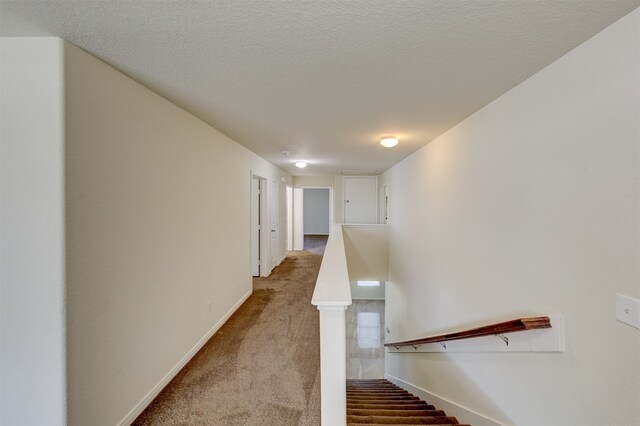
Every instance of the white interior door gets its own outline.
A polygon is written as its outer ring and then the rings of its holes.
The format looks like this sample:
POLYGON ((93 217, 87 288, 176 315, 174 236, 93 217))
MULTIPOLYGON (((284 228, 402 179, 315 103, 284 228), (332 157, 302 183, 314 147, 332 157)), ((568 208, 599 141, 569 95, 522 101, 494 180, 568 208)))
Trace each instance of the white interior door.
POLYGON ((344 223, 377 223, 378 210, 377 193, 377 176, 348 176, 343 179, 344 197, 344 223))
POLYGON ((260 180, 256 178, 252 178, 251 181, 251 266, 252 276, 260 276, 260 236, 261 232, 260 223, 260 203, 261 199, 260 190, 260 180))
POLYGON ((271 185, 269 197, 270 213, 270 248, 271 270, 277 265, 278 243, 278 221, 279 187, 279 183, 276 181, 271 181, 271 185))

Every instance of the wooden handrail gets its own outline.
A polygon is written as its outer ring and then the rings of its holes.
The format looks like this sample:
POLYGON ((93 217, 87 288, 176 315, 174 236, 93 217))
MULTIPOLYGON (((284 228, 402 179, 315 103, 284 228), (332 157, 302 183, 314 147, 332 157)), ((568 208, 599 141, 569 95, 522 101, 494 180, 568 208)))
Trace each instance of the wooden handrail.
POLYGON ((492 324, 476 328, 417 339, 391 343, 386 343, 384 347, 395 347, 396 349, 403 346, 415 346, 430 343, 439 343, 454 340, 459 340, 492 335, 498 335, 506 333, 535 329, 552 328, 550 318, 546 316, 538 317, 520 318, 504 322, 492 324))

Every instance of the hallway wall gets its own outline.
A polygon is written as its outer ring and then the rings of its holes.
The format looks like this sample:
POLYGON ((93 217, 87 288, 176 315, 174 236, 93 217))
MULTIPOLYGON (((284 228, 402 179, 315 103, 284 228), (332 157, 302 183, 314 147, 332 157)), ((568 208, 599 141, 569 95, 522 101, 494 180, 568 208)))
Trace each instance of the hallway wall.
POLYGON ((95 57, 57 38, 2 38, 2 366, 2 424, 65 424, 80 424, 111 425, 132 420, 161 387, 251 292, 249 214, 251 172, 280 184, 278 258, 284 258, 286 231, 285 185, 291 182, 291 176, 95 57))
POLYGON ((514 317, 557 312, 565 317, 565 353, 386 354, 387 373, 505 424, 541 425, 640 424, 640 331, 615 320, 615 293, 640 297, 640 167, 640 10, 636 10, 451 129, 383 174, 382 183, 390 183, 390 279, 387 283, 387 325, 391 331, 387 341, 402 340, 514 317))
MULTIPOLYGON (((66 113, 66 142, 68 346, 69 421, 73 424, 115 424, 124 419, 149 392, 251 292, 250 253, 250 171, 280 183, 280 224, 286 221, 285 192, 281 177, 290 182, 290 176, 215 130, 208 125, 93 56, 70 44, 65 44, 66 113)), ((277 258, 284 257, 286 231, 282 225, 277 258)))

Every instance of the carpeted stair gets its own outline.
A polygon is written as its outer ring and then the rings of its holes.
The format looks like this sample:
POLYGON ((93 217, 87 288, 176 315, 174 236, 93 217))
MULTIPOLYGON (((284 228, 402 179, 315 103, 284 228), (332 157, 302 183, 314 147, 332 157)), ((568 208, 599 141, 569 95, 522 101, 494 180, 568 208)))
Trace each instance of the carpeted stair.
POLYGON ((360 426, 376 424, 399 425, 442 425, 459 424, 455 417, 447 416, 443 410, 436 410, 434 406, 428 404, 399 387, 384 379, 375 379, 371 380, 347 380, 347 425, 360 426))

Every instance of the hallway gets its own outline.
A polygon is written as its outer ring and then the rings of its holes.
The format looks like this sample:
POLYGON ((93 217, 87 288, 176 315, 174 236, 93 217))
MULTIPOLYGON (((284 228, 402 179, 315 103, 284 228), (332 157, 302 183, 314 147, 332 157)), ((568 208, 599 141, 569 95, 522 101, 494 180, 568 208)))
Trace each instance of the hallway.
POLYGON ((310 303, 322 256, 308 251, 291 252, 279 267, 267 278, 254 278, 252 295, 135 421, 135 425, 167 425, 188 424, 213 425, 318 425, 320 421, 319 333, 318 312, 310 303))

